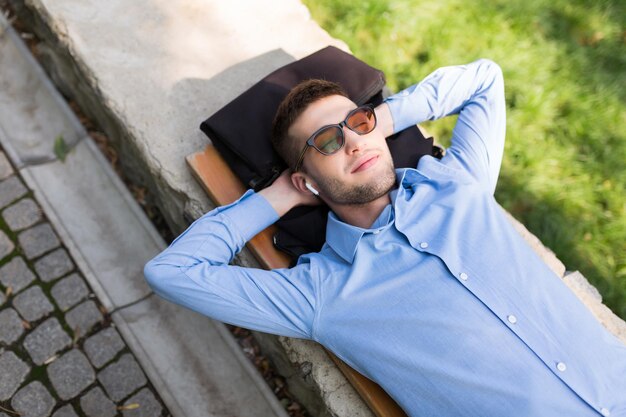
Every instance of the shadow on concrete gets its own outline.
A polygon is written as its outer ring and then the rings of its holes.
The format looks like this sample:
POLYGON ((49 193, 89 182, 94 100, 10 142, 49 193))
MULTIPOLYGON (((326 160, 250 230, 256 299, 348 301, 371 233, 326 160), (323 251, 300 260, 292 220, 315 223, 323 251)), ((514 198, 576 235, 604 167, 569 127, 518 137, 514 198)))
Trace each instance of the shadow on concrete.
POLYGON ((175 106, 179 105, 183 106, 188 101, 188 97, 204 97, 200 106, 193 110, 197 121, 193 128, 198 127, 202 121, 223 107, 272 71, 295 60, 296 59, 281 49, 277 49, 238 63, 227 68, 209 79, 191 78, 185 78, 175 83, 171 89, 169 99, 171 104, 175 106))
MULTIPOLYGON (((188 154, 204 150, 205 145, 210 143, 210 139, 199 129, 201 123, 271 72, 295 60, 293 56, 281 49, 276 49, 230 66, 209 79, 195 78, 185 78, 178 81, 174 84, 168 93, 168 105, 188 109, 185 119, 185 137, 172 139, 177 141, 189 139, 193 144, 184 144, 188 154), (190 97, 196 98, 196 105, 192 107, 188 106, 190 97), (198 101, 197 97, 204 97, 198 101)), ((211 207, 190 205, 186 209, 185 215, 188 224, 193 219, 199 217, 211 207)), ((184 230, 176 230, 177 234, 184 230)))

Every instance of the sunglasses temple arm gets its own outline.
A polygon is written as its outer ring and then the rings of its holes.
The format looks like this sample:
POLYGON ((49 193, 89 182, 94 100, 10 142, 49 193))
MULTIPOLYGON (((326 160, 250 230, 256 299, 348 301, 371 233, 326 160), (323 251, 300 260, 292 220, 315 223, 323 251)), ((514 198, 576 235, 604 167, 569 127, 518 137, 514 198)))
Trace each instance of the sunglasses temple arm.
POLYGON ((308 149, 308 144, 305 144, 305 145, 301 153, 300 154, 296 164, 294 167, 294 172, 297 172, 299 169, 302 162, 307 149, 308 149))

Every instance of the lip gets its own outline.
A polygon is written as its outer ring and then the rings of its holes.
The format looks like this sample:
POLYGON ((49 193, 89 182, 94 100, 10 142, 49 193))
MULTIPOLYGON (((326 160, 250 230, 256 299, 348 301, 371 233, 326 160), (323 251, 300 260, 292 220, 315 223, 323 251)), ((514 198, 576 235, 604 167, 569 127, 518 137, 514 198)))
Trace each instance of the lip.
POLYGON ((355 173, 363 171, 374 165, 378 160, 379 156, 377 155, 370 155, 364 157, 357 161, 356 165, 355 163, 356 168, 354 168, 351 172, 351 173, 355 173))

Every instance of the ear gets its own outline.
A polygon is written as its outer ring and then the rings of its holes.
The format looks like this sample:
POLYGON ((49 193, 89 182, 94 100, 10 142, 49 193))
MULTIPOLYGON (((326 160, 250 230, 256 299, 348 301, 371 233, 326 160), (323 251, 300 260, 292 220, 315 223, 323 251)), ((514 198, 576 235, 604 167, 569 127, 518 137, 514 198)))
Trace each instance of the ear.
POLYGON ((312 180, 305 174, 301 172, 296 172, 291 174, 291 180, 293 185, 296 189, 302 193, 307 194, 311 194, 311 192, 306 185, 307 182, 317 189, 316 183, 312 180))

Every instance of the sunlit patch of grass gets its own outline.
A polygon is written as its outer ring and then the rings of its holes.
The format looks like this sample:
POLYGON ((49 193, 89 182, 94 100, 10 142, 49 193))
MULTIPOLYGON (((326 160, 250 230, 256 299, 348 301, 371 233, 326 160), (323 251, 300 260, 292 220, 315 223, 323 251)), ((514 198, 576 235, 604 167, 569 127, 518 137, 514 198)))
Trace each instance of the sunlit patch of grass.
MULTIPOLYGON (((334 36, 345 41, 356 56, 385 72, 389 87, 394 91, 410 86, 438 67, 469 62, 482 57, 490 58, 499 63, 504 72, 507 106, 507 145, 496 196, 499 202, 551 248, 570 270, 578 269, 600 290, 607 305, 622 317, 626 318, 626 52, 626 3, 622 1, 544 0, 519 1, 491 0, 464 2, 457 0, 426 1, 422 0, 304 0, 317 22, 334 36)), ((427 129, 442 143, 447 142, 455 122, 454 117, 426 124, 427 129)))

